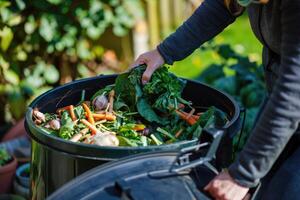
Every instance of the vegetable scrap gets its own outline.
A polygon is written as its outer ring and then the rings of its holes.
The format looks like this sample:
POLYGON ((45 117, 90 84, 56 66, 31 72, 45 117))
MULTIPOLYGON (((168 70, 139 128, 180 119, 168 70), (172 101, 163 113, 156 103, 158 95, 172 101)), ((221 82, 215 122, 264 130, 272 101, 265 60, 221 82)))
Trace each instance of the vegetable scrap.
POLYGON ((156 145, 168 144, 181 141, 192 140, 200 137, 203 128, 210 127, 223 127, 228 121, 226 114, 215 107, 200 108, 182 97, 182 92, 186 85, 186 81, 179 78, 169 72, 167 67, 161 67, 154 73, 150 81, 144 85, 141 82, 141 77, 146 68, 144 65, 133 69, 129 72, 119 75, 116 79, 114 85, 109 85, 101 89, 94 94, 88 102, 85 97, 85 91, 82 91, 81 101, 76 105, 69 105, 62 108, 58 108, 55 113, 42 113, 36 107, 33 111, 32 116, 36 125, 48 133, 69 141, 102 146, 131 146, 129 147, 156 145))

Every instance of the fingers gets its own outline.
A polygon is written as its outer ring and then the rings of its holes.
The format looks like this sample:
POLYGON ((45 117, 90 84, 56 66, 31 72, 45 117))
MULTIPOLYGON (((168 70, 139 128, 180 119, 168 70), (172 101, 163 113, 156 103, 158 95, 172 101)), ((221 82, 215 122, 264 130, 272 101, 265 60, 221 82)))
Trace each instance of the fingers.
POLYGON ((152 75, 156 69, 157 68, 156 66, 152 66, 148 65, 145 71, 142 76, 142 84, 146 84, 150 80, 152 75))
POLYGON ((147 66, 147 67, 142 77, 142 83, 145 84, 150 80, 152 75, 156 69, 157 69, 164 64, 164 60, 158 51, 157 49, 150 51, 143 54, 139 56, 136 60, 131 66, 131 68, 133 68, 142 64, 146 64, 147 66))
POLYGON ((143 56, 142 54, 141 56, 140 56, 131 64, 129 68, 132 69, 139 66, 139 65, 146 64, 147 64, 146 61, 146 60, 143 56))

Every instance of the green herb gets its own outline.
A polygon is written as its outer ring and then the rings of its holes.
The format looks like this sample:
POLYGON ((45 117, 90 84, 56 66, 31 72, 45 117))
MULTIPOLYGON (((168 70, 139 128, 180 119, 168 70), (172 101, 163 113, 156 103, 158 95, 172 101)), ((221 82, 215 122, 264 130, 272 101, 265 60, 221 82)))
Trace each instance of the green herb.
POLYGON ((64 139, 70 139, 74 133, 73 130, 74 132, 74 125, 75 125, 68 113, 69 112, 64 111, 62 114, 61 123, 61 127, 59 131, 59 136, 64 139))
POLYGON ((6 165, 10 160, 11 162, 12 158, 10 155, 5 149, 1 148, 0 151, 0 167, 6 165))

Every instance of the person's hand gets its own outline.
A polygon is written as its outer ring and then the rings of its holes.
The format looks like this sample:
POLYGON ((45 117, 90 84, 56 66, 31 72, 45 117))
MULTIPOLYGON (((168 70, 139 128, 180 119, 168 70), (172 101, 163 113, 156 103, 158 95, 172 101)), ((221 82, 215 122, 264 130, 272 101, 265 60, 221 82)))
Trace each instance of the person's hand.
POLYGON ((204 189, 205 191, 209 192, 211 196, 215 198, 217 200, 241 200, 245 199, 247 193, 249 189, 249 188, 244 187, 235 182, 231 176, 230 177, 229 173, 224 171, 225 172, 222 172, 218 175, 212 180, 209 183, 204 189))
POLYGON ((161 66, 164 64, 164 60, 157 49, 150 51, 142 54, 138 57, 132 65, 132 67, 134 67, 138 65, 145 64, 147 65, 147 67, 142 77, 142 83, 145 84, 149 81, 151 77, 155 70, 156 70, 161 66))

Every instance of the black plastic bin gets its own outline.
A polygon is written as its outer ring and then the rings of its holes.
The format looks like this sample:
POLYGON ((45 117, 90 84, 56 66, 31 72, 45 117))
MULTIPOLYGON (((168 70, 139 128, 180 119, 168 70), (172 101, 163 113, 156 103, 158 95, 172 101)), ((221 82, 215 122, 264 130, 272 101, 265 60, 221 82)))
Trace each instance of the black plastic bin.
MULTIPOLYGON (((86 98, 88 99, 97 91, 107 85, 114 83, 116 75, 110 75, 106 76, 101 76, 79 80, 56 88, 43 94, 34 100, 29 107, 26 114, 25 125, 28 133, 32 139, 31 172, 31 194, 33 199, 43 199, 70 180, 88 170, 103 163, 139 153, 154 151, 176 150, 197 144, 196 140, 180 142, 172 144, 158 146, 138 147, 103 147, 79 143, 70 142, 48 134, 36 127, 32 119, 32 108, 36 107, 43 112, 55 112, 56 109, 71 104, 75 104, 80 101, 82 89, 86 90, 86 98)), ((217 167, 225 167, 230 162, 232 153, 232 139, 235 134, 239 132, 240 126, 240 111, 239 107, 232 98, 225 94, 204 84, 197 82, 188 80, 183 95, 186 99, 191 100, 195 105, 204 107, 215 106, 228 114, 230 120, 224 128, 225 134, 222 140, 222 145, 217 154, 217 167)))
MULTIPOLYGON (((186 148, 176 152, 168 151, 141 154, 129 157, 94 168, 74 179, 53 193, 47 200, 96 200, 100 199, 111 200, 119 200, 123 199, 134 200, 176 200, 180 199, 189 200, 213 200, 203 189, 216 175, 218 172, 213 166, 208 164, 214 159, 215 151, 218 149, 220 140, 223 135, 223 131, 214 129, 206 131, 202 134, 208 135, 209 140, 193 147, 186 148)), ((254 200, 259 187, 249 190, 254 200)))

